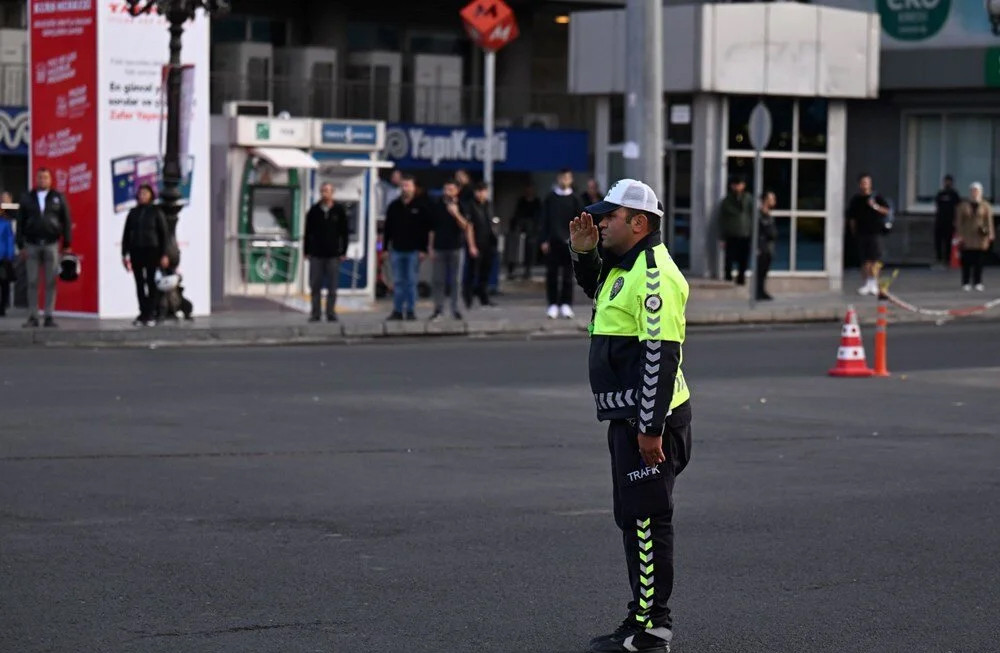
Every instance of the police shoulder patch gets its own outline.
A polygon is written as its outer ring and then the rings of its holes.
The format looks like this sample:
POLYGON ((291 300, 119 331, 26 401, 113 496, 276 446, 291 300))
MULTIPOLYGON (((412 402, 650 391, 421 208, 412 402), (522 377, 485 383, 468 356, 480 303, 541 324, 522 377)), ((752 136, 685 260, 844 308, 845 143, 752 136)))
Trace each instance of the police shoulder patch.
POLYGON ((619 276, 614 282, 610 292, 609 300, 613 300, 620 292, 624 285, 624 276, 619 276))
POLYGON ((661 309, 662 303, 662 299, 657 295, 651 295, 653 294, 647 296, 645 300, 644 305, 647 311, 654 313, 661 309))

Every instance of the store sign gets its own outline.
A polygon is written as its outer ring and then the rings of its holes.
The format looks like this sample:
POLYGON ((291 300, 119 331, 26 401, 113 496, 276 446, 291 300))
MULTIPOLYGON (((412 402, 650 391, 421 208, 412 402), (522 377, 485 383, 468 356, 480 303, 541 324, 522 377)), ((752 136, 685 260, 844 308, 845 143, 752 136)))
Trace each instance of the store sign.
MULTIPOLYGON (((454 169, 461 168, 480 169, 487 155, 486 139, 481 127, 456 128, 421 125, 389 125, 386 131, 385 157, 394 161, 400 169, 439 167, 454 169)), ((587 137, 585 131, 569 130, 500 129, 494 134, 492 156, 496 171, 547 171, 565 168, 581 170, 587 168, 587 137)))
POLYGON ((878 7, 883 29, 886 33, 896 39, 907 41, 925 40, 940 32, 948 18, 952 0, 878 0, 878 7))
POLYGON ((311 143, 311 119, 296 119, 264 118, 248 116, 241 116, 235 119, 235 142, 242 146, 249 146, 309 147, 311 143))
POLYGON ((29 114, 26 107, 0 107, 0 154, 26 155, 28 151, 29 137, 29 114))
POLYGON ((987 50, 985 54, 985 65, 984 74, 985 84, 987 87, 1000 88, 1000 47, 995 47, 987 50))
POLYGON ((340 149, 349 149, 368 150, 379 148, 383 145, 380 136, 380 123, 374 122, 348 121, 318 121, 317 130, 318 134, 315 145, 319 147, 325 146, 340 149))

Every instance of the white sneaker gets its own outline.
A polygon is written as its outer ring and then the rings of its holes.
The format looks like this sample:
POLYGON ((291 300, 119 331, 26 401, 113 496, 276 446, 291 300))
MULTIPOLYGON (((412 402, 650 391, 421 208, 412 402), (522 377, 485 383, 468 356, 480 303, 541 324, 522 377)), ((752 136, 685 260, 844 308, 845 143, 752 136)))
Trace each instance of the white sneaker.
POLYGON ((563 318, 570 319, 574 318, 575 314, 570 305, 566 304, 562 304, 560 308, 560 313, 563 318))
POLYGON ((857 291, 859 295, 867 295, 871 294, 871 286, 867 282, 864 286, 860 287, 857 291))
POLYGON ((966 292, 970 292, 972 290, 972 286, 968 284, 966 284, 962 286, 962 290, 966 292))
POLYGON ((985 289, 984 285, 981 282, 980 284, 976 284, 974 287, 976 291, 983 292, 985 289))
POLYGON ((550 305, 547 311, 547 315, 549 319, 557 319, 559 315, 559 307, 554 304, 550 305))

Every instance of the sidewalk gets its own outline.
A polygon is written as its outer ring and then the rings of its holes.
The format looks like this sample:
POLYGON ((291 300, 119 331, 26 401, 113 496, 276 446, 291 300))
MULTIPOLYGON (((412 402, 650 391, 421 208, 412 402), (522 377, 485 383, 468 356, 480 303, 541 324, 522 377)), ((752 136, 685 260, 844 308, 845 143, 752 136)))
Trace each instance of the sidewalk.
MULTIPOLYGON (((349 343, 391 337, 463 336, 468 337, 584 337, 591 310, 581 293, 577 293, 576 319, 546 319, 540 282, 513 283, 497 299, 498 309, 473 308, 465 313, 465 320, 426 321, 432 309, 428 302, 419 302, 417 322, 384 322, 391 305, 381 300, 374 310, 342 312, 338 323, 308 323, 304 314, 268 301, 237 302, 228 309, 194 321, 143 328, 133 327, 129 320, 58 317, 59 329, 22 329, 26 312, 16 308, 0 319, 0 347, 39 345, 95 347, 108 346, 142 347, 216 345, 349 343)), ((743 290, 716 281, 692 279, 687 314, 688 326, 824 322, 835 323, 843 319, 848 304, 855 305, 862 323, 875 323, 876 299, 856 295, 857 276, 849 272, 844 293, 785 294, 770 302, 759 302, 751 310, 743 290)), ((1000 284, 994 293, 961 292, 955 271, 916 269, 903 269, 891 288, 894 294, 917 306, 929 308, 956 308, 980 305, 1000 295, 1000 284)), ((891 322, 936 321, 930 318, 890 307, 891 322)), ((963 319, 1000 319, 1000 310, 996 310, 963 319)), ((987 269, 987 282, 994 269, 987 269)))

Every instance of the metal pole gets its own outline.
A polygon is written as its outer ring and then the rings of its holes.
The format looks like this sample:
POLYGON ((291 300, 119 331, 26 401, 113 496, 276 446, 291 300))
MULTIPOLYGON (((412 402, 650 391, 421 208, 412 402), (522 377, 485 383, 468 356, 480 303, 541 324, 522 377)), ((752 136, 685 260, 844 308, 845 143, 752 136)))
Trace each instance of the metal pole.
POLYGON ((752 231, 750 249, 750 268, 752 283, 748 284, 749 290, 749 308, 754 308, 756 301, 756 288, 758 284, 758 260, 760 209, 760 198, 763 193, 763 161, 761 150, 757 149, 755 157, 754 166, 754 194, 753 199, 754 205, 752 231))
POLYGON ((494 51, 486 50, 484 57, 484 110, 483 114, 485 149, 485 154, 483 162, 483 181, 488 185, 488 203, 489 211, 488 215, 492 218, 493 194, 493 169, 494 165, 493 156, 495 108, 495 63, 496 55, 494 51))
POLYGON ((664 197, 663 186, 664 179, 663 156, 663 31, 661 2, 652 0, 628 0, 626 8, 626 67, 625 110, 626 126, 625 169, 627 176, 641 180, 650 186, 662 201, 664 197))
POLYGON ((176 227, 179 215, 181 194, 180 187, 182 179, 180 156, 181 89, 182 79, 181 57, 182 37, 185 23, 189 16, 183 7, 179 7, 175 4, 167 16, 170 22, 170 56, 167 83, 167 128, 163 170, 163 190, 161 196, 163 210, 168 226, 169 236, 168 255, 172 266, 178 265, 180 256, 179 248, 176 244, 176 227))

